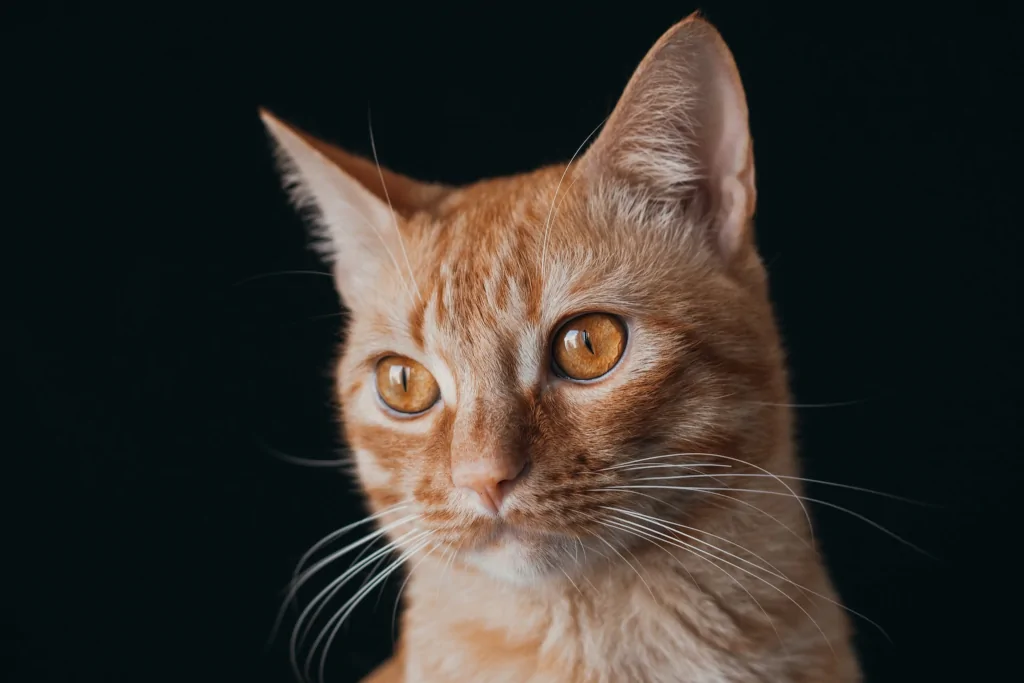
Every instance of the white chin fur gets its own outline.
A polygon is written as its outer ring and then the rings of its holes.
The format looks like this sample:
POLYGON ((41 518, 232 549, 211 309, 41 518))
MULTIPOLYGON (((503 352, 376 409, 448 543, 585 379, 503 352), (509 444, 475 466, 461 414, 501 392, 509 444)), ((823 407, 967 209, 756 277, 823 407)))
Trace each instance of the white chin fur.
POLYGON ((510 535, 485 548, 467 552, 466 561, 494 578, 518 585, 527 585, 552 577, 564 577, 562 566, 573 561, 572 553, 558 552, 555 547, 534 540, 528 541, 510 535))

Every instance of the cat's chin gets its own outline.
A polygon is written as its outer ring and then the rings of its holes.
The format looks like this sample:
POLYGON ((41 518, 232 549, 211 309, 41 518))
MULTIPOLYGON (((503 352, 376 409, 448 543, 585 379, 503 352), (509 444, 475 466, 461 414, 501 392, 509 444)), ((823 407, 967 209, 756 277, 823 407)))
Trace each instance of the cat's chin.
POLYGON ((552 578, 565 576, 563 565, 568 560, 571 564, 573 557, 554 539, 508 533, 502 535, 483 546, 467 551, 464 556, 464 561, 492 578, 518 585, 534 584, 552 578))

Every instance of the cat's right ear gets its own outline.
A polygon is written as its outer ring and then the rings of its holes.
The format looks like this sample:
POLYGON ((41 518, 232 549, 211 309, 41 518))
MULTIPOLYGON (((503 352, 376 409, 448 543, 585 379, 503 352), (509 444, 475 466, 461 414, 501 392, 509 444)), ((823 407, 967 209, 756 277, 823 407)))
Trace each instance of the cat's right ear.
POLYGON ((447 187, 419 182, 379 167, 374 163, 347 152, 280 120, 262 108, 259 115, 276 144, 277 159, 285 185, 297 207, 312 210, 316 216, 318 246, 332 260, 337 289, 348 306, 357 306, 379 288, 382 279, 396 278, 405 284, 413 276, 403 252, 403 234, 406 229, 406 218, 418 211, 427 210, 446 194, 447 187))
POLYGON ((650 199, 668 208, 678 207, 694 215, 695 221, 706 228, 701 237, 714 246, 727 261, 752 244, 750 223, 756 199, 753 154, 745 95, 733 57, 716 29, 694 14, 667 31, 652 48, 636 70, 602 132, 584 158, 584 166, 603 176, 613 176, 636 192, 634 196, 650 199))

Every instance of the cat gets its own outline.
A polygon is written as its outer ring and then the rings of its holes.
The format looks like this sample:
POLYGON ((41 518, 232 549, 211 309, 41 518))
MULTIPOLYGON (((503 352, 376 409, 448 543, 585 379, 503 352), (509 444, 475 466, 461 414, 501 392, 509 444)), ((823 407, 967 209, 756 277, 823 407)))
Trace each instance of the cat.
POLYGON ((714 26, 694 14, 669 29, 642 60, 596 140, 567 164, 457 187, 415 181, 333 146, 261 110, 292 198, 315 215, 317 244, 332 261, 335 285, 351 316, 335 382, 345 434, 372 516, 396 553, 390 569, 410 569, 396 654, 365 680, 372 682, 490 683, 849 682, 861 680, 848 621, 814 543, 795 460, 785 363, 752 227, 756 191, 746 98, 731 53, 714 26))

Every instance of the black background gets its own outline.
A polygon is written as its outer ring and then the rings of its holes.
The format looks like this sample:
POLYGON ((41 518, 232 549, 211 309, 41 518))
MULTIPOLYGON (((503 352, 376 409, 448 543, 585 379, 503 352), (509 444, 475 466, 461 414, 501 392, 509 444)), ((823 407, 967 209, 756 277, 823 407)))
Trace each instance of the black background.
MULTIPOLYGON (((288 270, 323 270, 277 184, 257 104, 360 153, 369 153, 368 109, 382 163, 424 179, 464 182, 566 159, 611 108, 636 63, 662 32, 694 8, 683 4, 492 6, 470 10, 279 3, 233 11, 139 4, 130 12, 41 5, 5 11, 2 30, 2 221, 4 393, 2 504, 2 681, 290 681, 285 644, 263 647, 293 563, 315 539, 361 514, 352 480, 330 468, 289 465, 270 452, 330 461, 340 450, 328 376, 342 328, 330 278, 313 275, 256 276, 288 270)), ((860 621, 858 643, 870 681, 985 680, 1000 676, 1014 652, 1019 621, 1011 610, 1020 572, 1015 565, 1019 391, 1021 220, 1012 209, 1019 186, 1020 109, 1010 102, 1021 83, 1020 21, 1004 7, 802 7, 708 2, 701 6, 734 50, 751 104, 759 187, 758 233, 791 357, 797 401, 851 405, 801 409, 798 422, 807 475, 911 496, 938 505, 931 509, 815 485, 808 492, 866 514, 937 557, 930 560, 857 519, 821 506, 814 510, 825 552, 844 600, 888 629, 892 643, 860 621)), ((354 680, 389 649, 393 588, 358 612, 333 651, 329 672, 334 681, 354 680)))

